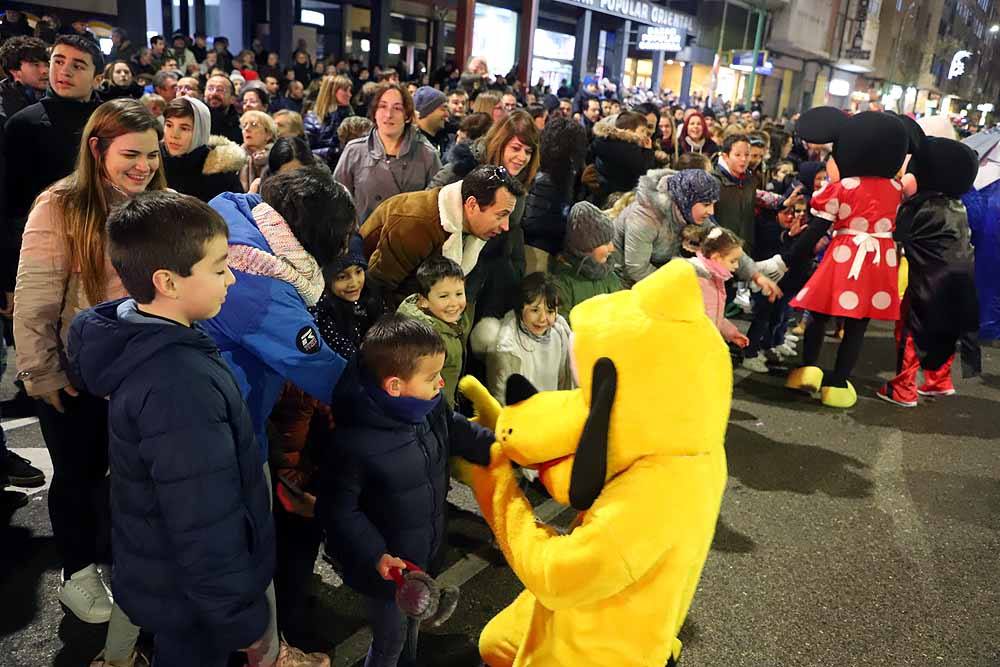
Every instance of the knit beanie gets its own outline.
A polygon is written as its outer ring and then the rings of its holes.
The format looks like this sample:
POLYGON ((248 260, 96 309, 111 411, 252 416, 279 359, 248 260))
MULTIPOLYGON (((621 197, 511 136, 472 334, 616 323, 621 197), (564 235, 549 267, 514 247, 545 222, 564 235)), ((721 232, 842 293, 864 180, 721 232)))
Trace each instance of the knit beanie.
POLYGON ((346 251, 329 262, 325 268, 324 272, 327 282, 332 282, 336 275, 352 266, 360 266, 363 270, 367 271, 368 267, 368 263, 365 257, 363 247, 363 241, 359 234, 353 234, 349 241, 348 247, 346 251))
POLYGON ((601 209, 587 201, 580 201, 573 205, 569 213, 565 236, 564 247, 568 254, 576 256, 583 256, 588 254, 598 247, 606 245, 612 241, 614 236, 614 225, 612 221, 601 209))
POLYGON ((447 96, 441 91, 429 86, 422 86, 414 93, 413 97, 414 109, 418 113, 419 117, 424 118, 435 111, 439 107, 447 103, 447 96))

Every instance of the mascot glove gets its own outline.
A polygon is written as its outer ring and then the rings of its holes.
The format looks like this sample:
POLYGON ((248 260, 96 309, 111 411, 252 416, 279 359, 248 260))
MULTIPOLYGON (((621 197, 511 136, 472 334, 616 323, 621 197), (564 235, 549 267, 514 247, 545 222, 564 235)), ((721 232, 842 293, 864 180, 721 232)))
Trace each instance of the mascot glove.
POLYGON ((496 422, 502 408, 498 402, 481 383, 477 378, 470 376, 465 376, 459 382, 458 389, 464 396, 472 402, 474 409, 474 417, 470 420, 495 432, 496 422))
POLYGON ((787 267, 780 254, 777 254, 766 260, 760 261, 755 264, 756 270, 771 280, 776 283, 780 281, 788 271, 787 267))

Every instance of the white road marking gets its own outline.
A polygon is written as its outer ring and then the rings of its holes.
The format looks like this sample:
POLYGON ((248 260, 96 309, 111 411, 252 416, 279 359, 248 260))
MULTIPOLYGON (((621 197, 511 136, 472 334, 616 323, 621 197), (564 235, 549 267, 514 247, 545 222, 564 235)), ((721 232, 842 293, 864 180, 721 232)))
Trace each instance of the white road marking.
POLYGON ((30 495, 37 494, 47 490, 50 486, 53 473, 53 468, 51 459, 48 450, 44 448, 10 448, 10 451, 19 455, 29 460, 33 466, 41 470, 45 473, 45 485, 35 488, 29 488, 11 487, 30 495))
POLYGON ((27 426, 38 423, 38 417, 29 417, 27 418, 21 418, 0 422, 5 432, 18 429, 27 426))

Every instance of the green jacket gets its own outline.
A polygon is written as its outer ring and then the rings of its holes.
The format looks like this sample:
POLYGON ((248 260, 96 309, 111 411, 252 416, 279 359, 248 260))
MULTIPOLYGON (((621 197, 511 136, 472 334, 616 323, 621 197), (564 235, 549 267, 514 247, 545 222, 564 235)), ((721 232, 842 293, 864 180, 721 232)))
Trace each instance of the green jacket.
POLYGON ((468 306, 457 324, 450 324, 443 321, 418 307, 418 294, 413 294, 406 298, 400 305, 397 312, 407 317, 424 321, 430 325, 441 337, 444 342, 446 357, 442 372, 442 376, 445 382, 443 393, 450 407, 454 407, 458 383, 463 369, 463 356, 472 326, 473 308, 468 306))
POLYGON ((586 277, 579 271, 579 264, 573 265, 560 256, 552 256, 549 263, 549 272, 557 286, 559 293, 559 313, 569 321, 570 311, 578 304, 592 297, 603 294, 609 294, 624 289, 621 279, 614 271, 609 271, 605 277, 594 280, 586 277))

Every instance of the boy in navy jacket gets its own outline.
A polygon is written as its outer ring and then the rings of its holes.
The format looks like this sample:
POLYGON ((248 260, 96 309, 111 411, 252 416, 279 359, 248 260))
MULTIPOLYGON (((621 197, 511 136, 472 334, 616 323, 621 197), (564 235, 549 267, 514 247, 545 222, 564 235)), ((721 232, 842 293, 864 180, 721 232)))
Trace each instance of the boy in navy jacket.
POLYGON ((141 194, 115 211, 108 220, 109 255, 131 298, 105 303, 79 314, 70 332, 69 355, 75 385, 95 395, 109 397, 110 456, 114 565, 111 584, 116 602, 133 622, 155 633, 157 667, 224 667, 232 651, 250 649, 252 661, 276 654, 277 646, 265 646, 270 613, 264 596, 274 569, 275 538, 267 487, 250 416, 235 379, 212 339, 195 324, 217 314, 235 277, 228 269, 227 225, 218 214, 198 199, 170 192, 141 194))
POLYGON ((365 667, 394 667, 406 643, 405 618, 396 606, 389 568, 405 568, 402 558, 428 570, 444 541, 450 455, 456 455, 483 466, 489 463, 493 433, 452 411, 443 399, 441 371, 446 357, 442 339, 428 324, 393 313, 382 318, 368 332, 335 397, 336 447, 341 456, 326 462, 315 510, 327 534, 327 547, 342 564, 345 583, 366 596, 367 610, 374 637, 365 667))

